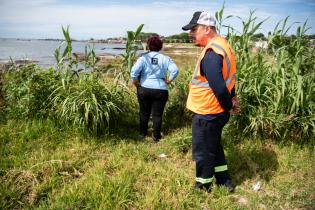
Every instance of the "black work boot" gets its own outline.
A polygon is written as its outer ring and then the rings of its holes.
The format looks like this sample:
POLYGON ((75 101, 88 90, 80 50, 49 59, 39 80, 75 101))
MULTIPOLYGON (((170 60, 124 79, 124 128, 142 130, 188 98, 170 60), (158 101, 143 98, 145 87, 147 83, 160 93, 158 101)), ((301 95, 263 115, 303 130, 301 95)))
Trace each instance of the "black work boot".
POLYGON ((195 189, 202 190, 207 192, 211 192, 212 187, 212 183, 209 183, 203 184, 199 182, 196 182, 194 188, 195 189))
POLYGON ((227 188, 225 189, 229 190, 227 191, 231 193, 234 192, 235 187, 234 184, 233 184, 231 179, 226 180, 224 183, 218 183, 218 186, 223 186, 227 188))

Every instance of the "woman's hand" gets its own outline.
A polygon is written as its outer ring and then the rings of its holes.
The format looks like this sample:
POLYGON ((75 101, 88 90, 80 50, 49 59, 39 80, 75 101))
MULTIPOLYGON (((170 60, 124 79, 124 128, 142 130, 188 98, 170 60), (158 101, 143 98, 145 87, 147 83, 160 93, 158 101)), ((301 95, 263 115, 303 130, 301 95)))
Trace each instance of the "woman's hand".
POLYGON ((169 84, 173 81, 172 80, 167 79, 165 80, 166 84, 170 85, 169 84))
POLYGON ((135 87, 139 87, 140 85, 139 81, 137 80, 133 80, 132 82, 135 87))

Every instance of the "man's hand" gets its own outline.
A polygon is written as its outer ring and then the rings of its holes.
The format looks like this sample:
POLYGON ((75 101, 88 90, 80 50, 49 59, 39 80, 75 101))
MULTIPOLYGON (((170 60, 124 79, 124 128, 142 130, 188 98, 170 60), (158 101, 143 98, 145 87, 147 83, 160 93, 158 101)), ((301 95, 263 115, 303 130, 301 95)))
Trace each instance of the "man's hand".
POLYGON ((140 85, 139 81, 137 80, 133 80, 132 82, 135 87, 139 87, 140 85))
POLYGON ((239 102, 237 96, 235 96, 232 98, 232 102, 233 106, 232 104, 232 109, 230 110, 230 114, 236 114, 241 112, 241 110, 239 102))

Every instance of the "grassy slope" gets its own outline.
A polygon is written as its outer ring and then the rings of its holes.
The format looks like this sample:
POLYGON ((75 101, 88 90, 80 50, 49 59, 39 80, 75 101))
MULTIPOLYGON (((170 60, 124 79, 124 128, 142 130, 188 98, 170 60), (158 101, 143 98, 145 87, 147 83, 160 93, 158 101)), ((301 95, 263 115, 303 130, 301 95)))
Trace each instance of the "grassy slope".
POLYGON ((135 139, 136 133, 132 131, 120 131, 121 135, 110 135, 97 139, 81 135, 72 129, 63 129, 55 127, 52 123, 46 121, 30 124, 11 122, 0 125, 0 209, 24 208, 39 209, 182 209, 309 209, 314 208, 315 195, 314 148, 310 146, 284 145, 267 140, 261 141, 245 139, 240 142, 232 141, 225 133, 224 138, 226 152, 233 180, 237 185, 236 192, 229 195, 225 189, 215 187, 211 194, 197 191, 192 189, 194 178, 194 163, 191 159, 190 140, 191 133, 189 126, 169 133, 162 141, 157 144, 150 143, 148 139, 140 141, 135 139), (251 186, 259 180, 263 183, 261 191, 254 192, 251 186), (163 152, 168 156, 162 159, 157 156, 163 152))

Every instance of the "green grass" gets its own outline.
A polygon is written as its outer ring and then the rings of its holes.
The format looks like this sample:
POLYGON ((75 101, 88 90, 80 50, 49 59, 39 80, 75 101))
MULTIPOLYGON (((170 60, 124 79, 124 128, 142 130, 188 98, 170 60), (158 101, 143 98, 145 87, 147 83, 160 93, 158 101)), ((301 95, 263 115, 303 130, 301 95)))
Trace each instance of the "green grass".
MULTIPOLYGON (((68 27, 62 29, 66 41, 63 53, 59 47, 55 52, 58 68, 47 71, 33 64, 18 67, 14 65, 0 77, 0 209, 315 209, 314 130, 315 126, 314 103, 314 48, 310 41, 304 36, 308 29, 306 22, 297 28, 296 36, 287 37, 286 33, 291 26, 287 26, 287 19, 278 23, 274 31, 268 35, 268 49, 260 49, 257 54, 251 52, 254 35, 264 21, 256 23, 257 18, 252 10, 248 19, 242 19, 243 31, 239 33, 230 26, 228 39, 237 54, 238 80, 236 90, 241 104, 242 112, 232 117, 226 130, 223 140, 232 178, 237 185, 235 193, 230 194, 223 188, 215 187, 210 194, 192 189, 194 181, 195 165, 191 158, 191 147, 190 114, 185 107, 189 83, 200 48, 188 48, 193 44, 185 44, 186 48, 177 46, 166 48, 162 52, 172 57, 180 69, 180 75, 170 87, 170 98, 165 109, 163 121, 164 139, 157 144, 150 143, 149 139, 141 140, 137 139, 137 101, 135 90, 128 82, 130 69, 136 58, 136 40, 144 25, 140 25, 135 32, 127 31, 128 42, 126 51, 122 59, 98 72, 94 49, 85 49, 84 69, 79 69, 77 58, 72 57, 72 46, 68 27), (252 186, 259 181, 263 184, 261 190, 254 192, 252 186), (161 153, 166 153, 167 158, 158 158, 161 153)), ((220 29, 225 19, 223 6, 216 16, 220 29)))
POLYGON ((132 130, 123 130, 114 135, 109 134, 100 138, 95 138, 78 134, 75 129, 67 128, 61 128, 49 121, 35 121, 31 123, 11 121, 0 125, 0 209, 175 209, 314 209, 315 194, 314 147, 310 145, 299 145, 291 143, 279 143, 266 139, 262 140, 244 139, 237 141, 229 139, 228 135, 224 135, 225 150, 233 180, 237 185, 235 193, 229 194, 225 189, 215 187, 212 193, 201 192, 192 189, 194 178, 194 163, 191 158, 190 138, 191 134, 190 127, 185 127, 171 132, 157 144, 150 143, 149 139, 141 140, 136 139, 136 132, 132 130), (252 190, 252 185, 258 181, 262 181, 262 189, 256 192, 252 190), (157 156, 163 152, 168 156, 162 159, 157 156))

